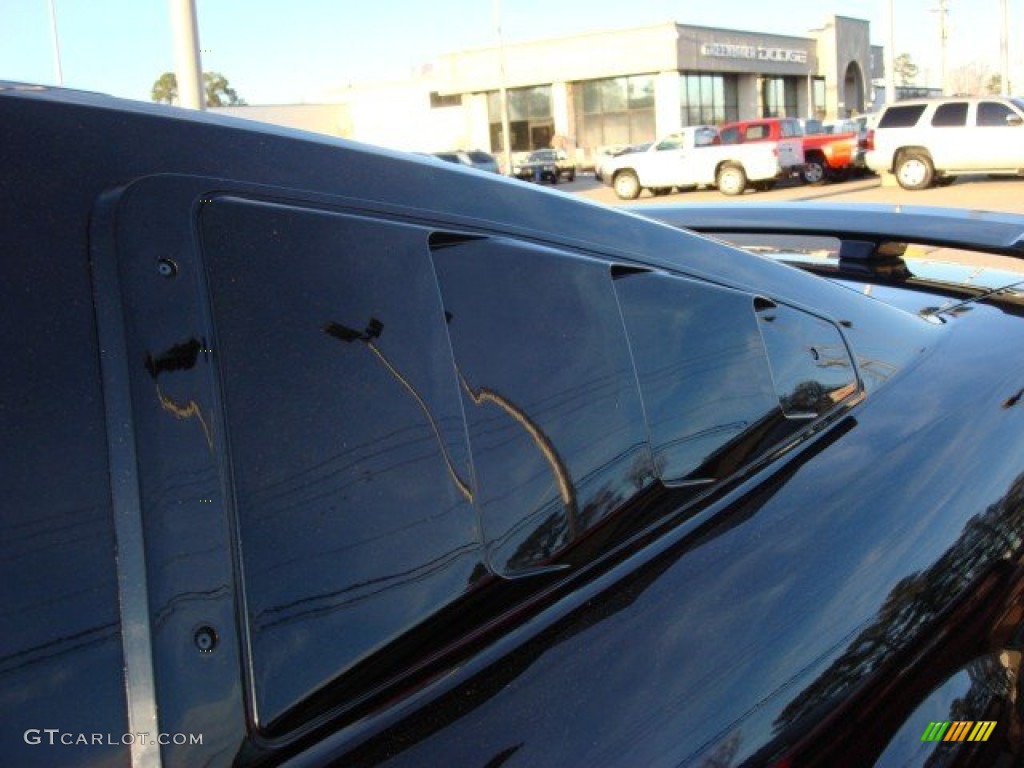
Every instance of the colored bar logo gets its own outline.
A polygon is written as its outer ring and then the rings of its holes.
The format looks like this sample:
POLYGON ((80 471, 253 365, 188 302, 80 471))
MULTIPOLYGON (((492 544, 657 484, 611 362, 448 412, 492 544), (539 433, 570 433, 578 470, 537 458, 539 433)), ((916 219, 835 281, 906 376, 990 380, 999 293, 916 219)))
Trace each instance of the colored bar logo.
POLYGON ((938 722, 934 721, 929 724, 921 738, 922 742, 935 742, 939 741, 956 742, 970 741, 979 742, 987 741, 991 735, 997 723, 996 721, 968 721, 938 722))

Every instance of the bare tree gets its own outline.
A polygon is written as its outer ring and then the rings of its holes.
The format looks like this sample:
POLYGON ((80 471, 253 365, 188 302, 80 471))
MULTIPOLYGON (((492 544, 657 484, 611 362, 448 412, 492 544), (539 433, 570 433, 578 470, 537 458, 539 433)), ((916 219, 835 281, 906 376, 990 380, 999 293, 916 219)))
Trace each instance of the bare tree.
POLYGON ((949 90, 950 94, 969 96, 980 95, 986 92, 985 86, 990 74, 984 64, 974 61, 960 66, 950 71, 948 78, 949 90))

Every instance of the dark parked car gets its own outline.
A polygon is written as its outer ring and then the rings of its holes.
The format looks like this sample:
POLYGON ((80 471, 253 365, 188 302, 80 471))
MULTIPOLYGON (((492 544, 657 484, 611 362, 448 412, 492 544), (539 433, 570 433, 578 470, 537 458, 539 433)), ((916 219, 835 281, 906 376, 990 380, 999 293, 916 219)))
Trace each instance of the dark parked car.
POLYGON ((576 165, 563 150, 549 149, 541 149, 530 152, 524 159, 514 162, 513 169, 513 175, 522 179, 537 181, 548 181, 555 185, 563 177, 570 182, 575 179, 576 171, 576 165))
POLYGON ((1020 255, 1024 225, 1021 218, 873 210, 733 207, 686 219, 686 211, 650 208, 647 213, 714 233, 838 238, 834 257, 795 256, 799 269, 643 217, 428 159, 243 121, 83 93, 0 84, 5 166, 0 181, 0 307, 4 327, 0 381, 0 753, 6 766, 815 766, 1020 764, 1024 504, 1024 318, 1020 277, 911 274, 899 244, 936 237, 941 245, 1020 255))

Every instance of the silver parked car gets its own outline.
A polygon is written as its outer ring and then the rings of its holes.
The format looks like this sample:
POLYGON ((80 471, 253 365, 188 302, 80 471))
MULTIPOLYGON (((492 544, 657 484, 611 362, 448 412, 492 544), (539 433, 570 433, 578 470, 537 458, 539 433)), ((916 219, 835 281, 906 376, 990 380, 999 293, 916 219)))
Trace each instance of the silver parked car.
POLYGON ((445 161, 499 174, 499 168, 496 159, 488 153, 480 150, 454 150, 433 153, 433 156, 445 161))

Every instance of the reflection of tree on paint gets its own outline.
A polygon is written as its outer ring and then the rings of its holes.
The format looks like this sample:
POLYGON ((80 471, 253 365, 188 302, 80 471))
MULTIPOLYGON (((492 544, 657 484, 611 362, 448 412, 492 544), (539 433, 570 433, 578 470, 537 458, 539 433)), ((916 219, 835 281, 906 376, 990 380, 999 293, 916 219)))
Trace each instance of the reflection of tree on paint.
POLYGON ((936 620, 959 598, 974 580, 989 571, 994 564, 1019 551, 1022 543, 1019 531, 1024 531, 1024 475, 1019 475, 1007 495, 984 512, 970 519, 958 541, 929 570, 904 578, 890 592, 873 623, 854 637, 844 653, 793 700, 776 721, 777 732, 793 725, 825 703, 854 687, 936 620))
POLYGON ((736 756, 742 744, 742 737, 740 731, 734 731, 724 740, 719 743, 700 763, 700 768, 730 768, 735 765, 736 756))
POLYGON ((780 398, 784 413, 798 413, 817 414, 821 409, 822 401, 826 399, 827 392, 820 382, 812 380, 808 380, 799 383, 792 391, 780 398))
MULTIPOLYGON (((580 533, 588 531, 615 511, 622 508, 628 500, 621 485, 616 489, 607 484, 594 492, 585 506, 573 515, 565 515, 561 506, 547 514, 541 523, 533 526, 533 530, 516 548, 508 559, 508 568, 519 571, 535 568, 555 553, 566 548, 579 538, 580 533)), ((648 463, 642 455, 634 462, 638 466, 644 466, 643 470, 637 470, 636 480, 632 484, 637 492, 643 489, 642 477, 651 473, 648 463)), ((519 527, 524 527, 540 515, 543 511, 522 522, 519 527)), ((549 509, 553 504, 547 504, 544 509, 549 509)))

